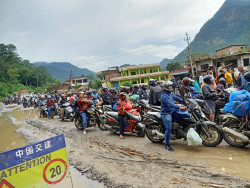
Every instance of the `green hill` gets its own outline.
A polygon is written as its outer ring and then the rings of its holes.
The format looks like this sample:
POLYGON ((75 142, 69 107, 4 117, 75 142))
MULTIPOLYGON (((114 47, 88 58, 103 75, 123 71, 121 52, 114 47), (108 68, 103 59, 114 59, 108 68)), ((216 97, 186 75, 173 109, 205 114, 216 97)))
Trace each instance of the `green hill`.
MULTIPOLYGON (((204 53, 206 52, 210 54, 214 54, 216 50, 217 50, 230 45, 242 44, 245 45, 250 46, 250 0, 226 0, 222 7, 219 10, 213 17, 213 18, 207 21, 196 36, 191 44, 192 52, 204 53)), ((177 62, 177 61, 182 63, 186 61, 187 55, 187 49, 185 49, 174 58, 172 62, 177 62)))
POLYGON ((46 69, 53 77, 62 82, 66 81, 70 76, 70 72, 72 69, 72 77, 88 76, 88 75, 93 74, 95 77, 96 73, 85 68, 78 68, 78 67, 71 64, 72 63, 64 62, 54 62, 50 63, 44 62, 35 62, 34 65, 37 66, 42 66, 46 67, 46 69))

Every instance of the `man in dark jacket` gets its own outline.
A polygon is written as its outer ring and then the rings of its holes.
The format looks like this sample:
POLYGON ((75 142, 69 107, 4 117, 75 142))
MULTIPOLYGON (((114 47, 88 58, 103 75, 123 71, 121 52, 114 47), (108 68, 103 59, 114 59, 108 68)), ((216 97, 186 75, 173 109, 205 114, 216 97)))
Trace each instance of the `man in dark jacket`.
POLYGON ((118 96, 116 92, 116 89, 111 89, 110 92, 111 92, 110 97, 112 108, 119 100, 118 96))
POLYGON ((172 114, 179 109, 184 110, 186 110, 186 107, 177 105, 176 106, 175 101, 181 102, 182 103, 183 101, 184 100, 170 93, 173 92, 173 82, 169 81, 164 83, 161 86, 163 91, 161 97, 161 116, 164 124, 166 128, 165 135, 165 148, 169 150, 170 151, 174 151, 174 150, 170 145, 169 141, 172 128, 172 114))
POLYGON ((104 87, 103 90, 103 92, 101 96, 103 101, 103 105, 110 105, 111 103, 110 98, 110 94, 106 91, 108 91, 106 87, 104 87))
MULTIPOLYGON (((215 111, 216 113, 215 106, 215 102, 217 99, 216 91, 213 88, 211 84, 212 84, 212 76, 208 75, 206 77, 205 75, 203 82, 204 80, 204 85, 202 87, 202 91, 204 98, 204 99, 206 102, 206 103, 210 110, 210 118, 209 116, 210 121, 214 121, 215 111)), ((219 93, 218 95, 220 95, 219 93)))
POLYGON ((161 101, 160 101, 162 89, 161 88, 157 83, 158 82, 154 79, 150 79, 148 82, 148 85, 150 85, 149 103, 151 105, 159 106, 161 105, 161 101))
POLYGON ((141 89, 139 89, 139 93, 140 99, 142 99, 147 100, 148 98, 147 93, 146 89, 147 91, 147 85, 145 84, 143 84, 141 89))

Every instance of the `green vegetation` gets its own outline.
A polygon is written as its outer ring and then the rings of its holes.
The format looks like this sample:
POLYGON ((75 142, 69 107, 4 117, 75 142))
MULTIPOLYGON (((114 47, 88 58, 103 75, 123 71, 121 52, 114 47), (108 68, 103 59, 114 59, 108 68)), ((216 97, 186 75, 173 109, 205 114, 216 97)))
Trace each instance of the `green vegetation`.
POLYGON ((93 89, 98 89, 102 87, 102 84, 100 80, 95 80, 92 86, 93 89))
MULTIPOLYGON (((250 37, 249 33, 250 29, 250 0, 226 0, 225 2, 218 12, 209 20, 208 20, 200 30, 200 31, 195 37, 191 45, 193 52, 197 52, 202 53, 209 52, 210 55, 215 55, 215 51, 228 46, 233 45, 243 45, 250 46, 250 37)), ((174 58, 173 62, 180 62, 182 65, 186 60, 187 55, 188 57, 187 49, 185 49, 174 58)))
POLYGON ((0 73, 0 100, 15 92, 26 89, 32 92, 43 92, 47 91, 46 89, 50 90, 54 90, 58 86, 59 82, 56 82, 46 70, 46 68, 42 66, 38 66, 36 67, 27 60, 23 60, 16 52, 16 47, 12 44, 6 45, 4 44, 0 44, 0 68, 1 66, 0 73))
POLYGON ((166 67, 166 70, 170 72, 172 71, 181 69, 182 66, 181 65, 179 62, 174 62, 172 63, 168 63, 166 67))
POLYGON ((132 87, 134 85, 130 82, 128 81, 124 81, 126 82, 121 83, 121 87, 122 86, 132 87))

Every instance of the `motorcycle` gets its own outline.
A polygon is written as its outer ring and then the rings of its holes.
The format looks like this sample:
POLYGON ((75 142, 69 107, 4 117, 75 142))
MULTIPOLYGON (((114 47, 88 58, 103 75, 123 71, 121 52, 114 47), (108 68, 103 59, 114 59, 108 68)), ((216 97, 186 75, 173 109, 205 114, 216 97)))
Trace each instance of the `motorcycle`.
MULTIPOLYGON (((124 132, 137 133, 138 136, 140 137, 144 137, 145 135, 145 126, 141 121, 141 117, 140 113, 136 111, 137 110, 132 107, 132 104, 128 104, 124 106, 126 114, 126 116, 125 116, 127 120, 125 120, 125 124, 127 124, 127 127, 125 127, 124 132)), ((118 112, 110 111, 105 111, 104 114, 101 124, 101 126, 105 127, 111 134, 114 134, 119 131, 120 127, 118 112)))
POLYGON ((29 106, 29 102, 28 101, 24 101, 23 104, 23 108, 28 108, 29 106))
POLYGON ((45 102, 43 102, 40 106, 40 117, 44 117, 44 118, 48 117, 48 111, 47 106, 45 102))
POLYGON ((232 114, 229 113, 222 116, 222 121, 221 126, 223 127, 222 129, 224 132, 224 139, 230 146, 235 147, 243 147, 247 146, 250 142, 250 125, 249 123, 250 119, 248 116, 248 121, 246 118, 243 122, 242 119, 242 117, 238 117, 232 114))
POLYGON ((72 123, 73 122, 75 118, 74 117, 73 107, 72 109, 71 104, 68 102, 67 102, 63 104, 62 105, 63 109, 64 107, 64 113, 63 122, 65 119, 69 119, 72 123))
MULTIPOLYGON (((188 111, 183 111, 179 110, 173 114, 173 122, 172 127, 171 140, 186 138, 188 130, 191 128, 195 129, 202 139, 202 145, 209 147, 214 147, 218 145, 222 142, 223 137, 223 133, 220 127, 219 127, 213 122, 209 121, 205 121, 206 119, 205 114, 201 111, 200 107, 196 101, 192 99, 186 99, 190 103, 186 106, 188 107, 188 111)), ((162 143, 165 139, 165 131, 166 129, 159 112, 148 112, 145 119, 146 125, 145 131, 148 139, 154 143, 162 143)))

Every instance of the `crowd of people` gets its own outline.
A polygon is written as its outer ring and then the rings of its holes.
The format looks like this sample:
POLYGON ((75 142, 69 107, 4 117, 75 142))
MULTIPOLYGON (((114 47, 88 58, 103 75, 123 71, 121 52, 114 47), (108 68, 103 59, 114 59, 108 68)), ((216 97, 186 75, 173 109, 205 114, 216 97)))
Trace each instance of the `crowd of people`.
POLYGON ((245 73, 242 67, 238 67, 237 71, 232 74, 229 67, 224 67, 220 66, 216 72, 214 67, 210 67, 206 75, 199 75, 197 81, 189 77, 186 77, 182 79, 178 78, 173 78, 169 81, 162 81, 160 82, 154 79, 150 79, 147 84, 135 85, 132 87, 121 86, 119 89, 115 88, 110 89, 106 87, 101 88, 99 91, 93 90, 79 92, 58 94, 57 93, 51 94, 43 94, 36 97, 25 98, 22 100, 30 100, 30 102, 39 100, 39 107, 46 103, 48 111, 48 118, 51 119, 51 109, 56 103, 60 106, 61 112, 60 120, 63 120, 64 114, 64 109, 63 104, 68 103, 75 109, 79 109, 81 114, 82 119, 83 133, 86 134, 87 120, 87 110, 90 105, 90 100, 97 100, 101 101, 96 105, 111 105, 112 108, 118 112, 120 125, 120 138, 124 139, 124 119, 126 114, 124 106, 129 103, 133 104, 134 101, 143 99, 144 100, 148 100, 150 105, 155 106, 161 106, 161 116, 166 128, 165 136, 166 144, 166 149, 173 151, 173 149, 170 145, 169 140, 172 127, 172 115, 177 109, 186 110, 185 106, 176 105, 176 102, 186 104, 188 103, 186 99, 194 97, 197 95, 202 94, 205 101, 210 110, 210 121, 214 121, 215 106, 215 102, 224 89, 229 87, 234 86, 240 89, 250 90, 250 72, 245 73))

